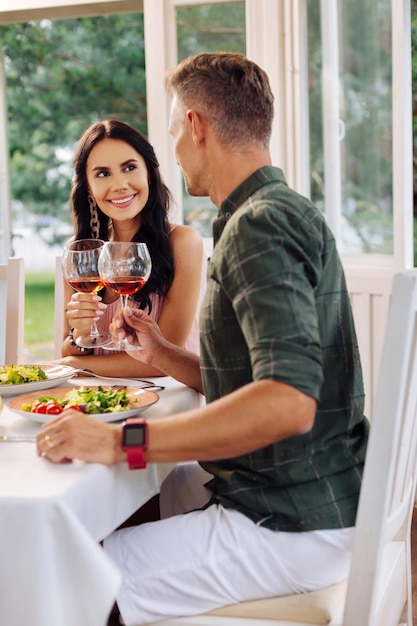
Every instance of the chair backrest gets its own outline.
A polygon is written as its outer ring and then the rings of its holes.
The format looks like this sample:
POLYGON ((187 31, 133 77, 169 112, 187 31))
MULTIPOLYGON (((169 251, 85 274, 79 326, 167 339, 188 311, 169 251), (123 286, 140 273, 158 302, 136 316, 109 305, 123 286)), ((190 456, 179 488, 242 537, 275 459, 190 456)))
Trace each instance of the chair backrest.
POLYGON ((64 316, 63 304, 64 300, 64 282, 61 263, 62 261, 62 256, 58 255, 55 260, 55 275, 54 298, 54 358, 61 358, 61 352, 63 340, 64 316))
POLYGON ((25 291, 25 279, 24 258, 9 258, 7 264, 0 264, 0 318, 1 322, 0 329, 0 364, 19 364, 24 363, 24 313, 25 291))
POLYGON ((412 625, 411 608, 412 593, 411 586, 410 531, 415 497, 417 459, 417 272, 413 270, 396 275, 394 279, 371 426, 371 430, 360 497, 352 559, 346 599, 343 626, 376 625, 390 626, 402 622, 412 625))

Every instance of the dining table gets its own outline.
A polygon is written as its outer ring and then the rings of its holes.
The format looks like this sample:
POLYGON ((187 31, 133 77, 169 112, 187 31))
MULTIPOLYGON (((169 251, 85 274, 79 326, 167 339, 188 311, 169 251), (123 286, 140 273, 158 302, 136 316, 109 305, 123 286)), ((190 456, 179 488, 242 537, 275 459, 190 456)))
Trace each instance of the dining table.
MULTIPOLYGON (((42 425, 8 407, 14 396, 3 397, 3 408, 0 417, 0 624, 6 626, 105 626, 121 581, 121 573, 101 548, 100 542, 125 521, 139 508, 159 492, 161 482, 173 465, 149 463, 146 469, 132 471, 123 463, 112 467, 75 460, 67 463, 55 464, 37 455, 35 442, 33 440, 42 425)), ((203 399, 198 392, 168 377, 157 377, 150 380, 165 389, 158 390, 158 400, 139 414, 148 420, 199 407, 203 399)), ((77 384, 92 385, 92 379, 77 376, 77 384)), ((93 384, 105 385, 108 381, 96 379, 93 384)), ((60 386, 71 386, 71 379, 60 386)))

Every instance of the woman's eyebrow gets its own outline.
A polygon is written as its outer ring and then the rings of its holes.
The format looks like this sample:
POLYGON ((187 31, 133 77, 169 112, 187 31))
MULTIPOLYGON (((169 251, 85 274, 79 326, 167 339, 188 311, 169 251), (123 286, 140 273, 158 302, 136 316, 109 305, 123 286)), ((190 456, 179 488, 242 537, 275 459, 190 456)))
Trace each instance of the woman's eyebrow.
MULTIPOLYGON (((133 158, 132 158, 125 161, 120 164, 121 167, 125 167, 125 166, 130 164, 131 163, 138 163, 138 160, 133 158)), ((92 172, 96 171, 100 171, 112 169, 110 167, 106 166, 96 166, 91 169, 92 172)))
POLYGON ((121 166, 123 167, 132 163, 136 163, 140 162, 137 160, 139 159, 131 158, 122 163, 121 166))

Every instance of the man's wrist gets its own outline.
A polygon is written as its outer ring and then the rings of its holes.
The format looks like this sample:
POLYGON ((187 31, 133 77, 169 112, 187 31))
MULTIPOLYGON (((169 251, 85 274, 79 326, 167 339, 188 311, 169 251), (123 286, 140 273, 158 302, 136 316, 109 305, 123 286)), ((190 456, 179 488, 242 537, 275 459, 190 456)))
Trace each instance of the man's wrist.
POLYGON ((123 462, 127 462, 127 457, 126 453, 123 449, 122 445, 123 435, 123 430, 121 425, 116 425, 118 426, 114 426, 113 435, 113 464, 115 465, 123 462))
POLYGON ((183 349, 171 343, 163 338, 163 342, 160 346, 157 352, 153 353, 152 358, 151 366, 164 373, 165 375, 174 377, 174 367, 178 357, 179 353, 183 351, 183 349))

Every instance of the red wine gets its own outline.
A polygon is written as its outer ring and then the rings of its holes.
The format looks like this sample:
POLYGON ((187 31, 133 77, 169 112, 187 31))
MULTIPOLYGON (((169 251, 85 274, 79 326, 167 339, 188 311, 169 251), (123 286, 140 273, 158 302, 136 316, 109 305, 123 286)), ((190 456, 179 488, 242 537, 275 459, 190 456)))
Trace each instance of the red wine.
POLYGON ((116 293, 120 295, 130 295, 137 292, 144 286, 146 282, 144 279, 135 277, 124 277, 119 279, 111 280, 106 280, 105 284, 110 288, 116 293))
POLYGON ((88 293, 96 293, 101 290, 104 286, 103 280, 99 277, 90 277, 92 278, 72 279, 68 280, 69 285, 74 289, 79 292, 88 293))

